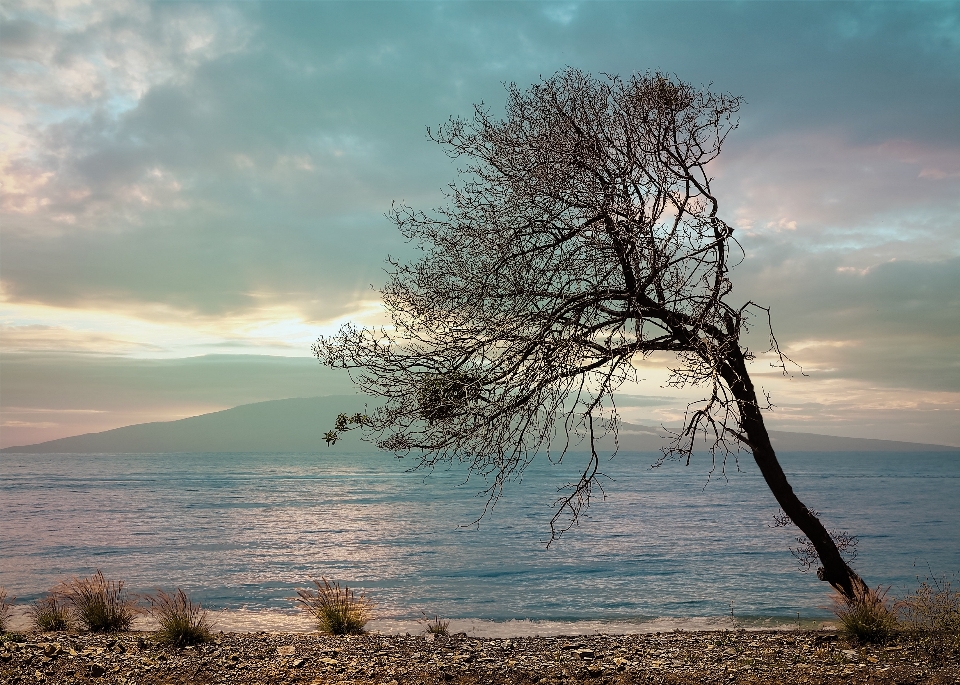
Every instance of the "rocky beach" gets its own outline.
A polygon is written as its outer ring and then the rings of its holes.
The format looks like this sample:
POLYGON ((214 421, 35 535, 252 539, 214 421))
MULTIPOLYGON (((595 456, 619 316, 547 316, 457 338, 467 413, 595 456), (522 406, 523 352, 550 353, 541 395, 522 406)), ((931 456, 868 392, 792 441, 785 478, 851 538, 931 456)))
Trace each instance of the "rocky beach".
POLYGON ((420 685, 505 683, 705 684, 760 683, 810 684, 843 683, 954 685, 960 681, 960 660, 957 655, 935 657, 907 642, 867 647, 853 647, 832 631, 731 631, 541 637, 499 639, 470 637, 462 633, 449 636, 371 634, 353 637, 334 637, 311 633, 217 633, 211 643, 180 649, 159 645, 148 631, 112 635, 52 633, 30 633, 5 639, 0 650, 0 681, 14 685, 45 683, 92 683, 107 685, 206 683, 210 684, 255 685, 299 683, 305 685, 420 685))

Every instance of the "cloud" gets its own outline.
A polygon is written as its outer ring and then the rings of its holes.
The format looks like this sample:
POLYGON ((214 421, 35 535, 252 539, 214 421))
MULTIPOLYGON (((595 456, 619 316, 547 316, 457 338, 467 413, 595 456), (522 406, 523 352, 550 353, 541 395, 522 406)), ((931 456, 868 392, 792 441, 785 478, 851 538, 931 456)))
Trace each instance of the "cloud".
MULTIPOLYGON (((61 349, 136 357, 237 350, 302 356, 317 332, 353 317, 372 322, 379 316, 369 286, 383 282, 383 257, 407 258, 413 253, 383 215, 394 199, 427 209, 443 202, 442 188, 455 177, 457 164, 424 137, 425 127, 471 111, 475 102, 500 111, 504 81, 525 85, 570 65, 600 74, 658 69, 746 97, 741 121, 714 170, 722 210, 736 228, 747 257, 734 273, 735 296, 771 304, 782 343, 809 371, 822 401, 791 399, 792 385, 777 386, 787 404, 830 417, 843 386, 937 393, 936 407, 957 388, 957 261, 960 250, 960 99, 960 7, 947 3, 153 3, 106 1, 4 3, 2 11, 4 92, 0 105, 0 220, 3 232, 0 347, 9 352, 61 349)), ((681 403, 630 407, 666 421, 681 403)))
POLYGON ((622 393, 617 395, 616 399, 618 407, 654 407, 675 404, 676 398, 671 396, 649 395, 635 395, 626 393, 622 393))
MULTIPOLYGON (((748 96, 744 131, 732 141, 722 173, 744 198, 735 218, 756 230, 779 230, 811 220, 809 209, 871 233, 862 210, 875 200, 894 202, 890 186, 921 190, 913 206, 933 194, 942 202, 933 212, 956 211, 942 204, 954 189, 955 148, 882 136, 858 144, 865 126, 898 111, 884 126, 899 135, 914 106, 906 96, 889 97, 884 87, 908 88, 915 79, 957 78, 930 55, 929 36, 942 36, 957 14, 939 7, 921 11, 893 8, 676 6, 587 3, 555 16, 566 5, 403 3, 379 6, 371 21, 362 7, 336 4, 198 5, 118 2, 11 6, 7 62, 16 112, 5 163, 5 256, 3 268, 6 295, 13 300, 75 306, 107 299, 227 316, 257 308, 264 298, 299 303, 306 320, 327 321, 349 311, 381 277, 382 256, 409 254, 382 214, 396 198, 427 207, 442 201, 439 190, 453 175, 453 165, 423 137, 424 126, 469 110, 474 101, 502 102, 502 80, 528 82, 569 64, 612 73, 662 67, 699 82, 712 81, 748 96), (695 46, 655 28, 667 20, 712 27, 695 46), (869 117, 844 110, 852 85, 867 83, 872 90, 857 102, 884 101, 869 117), (879 49, 896 68, 880 68, 857 56, 879 49), (865 164, 879 177, 863 196, 865 164), (912 172, 928 183, 899 183, 912 172), (827 65, 808 58, 825 53, 833 56, 827 65), (816 125, 828 120, 831 134, 824 136, 816 125)), ((949 88, 940 87, 925 96, 930 110, 953 105, 949 88)), ((930 126, 917 119, 909 133, 924 138, 930 126)), ((956 44, 942 40, 939 56, 953 54, 956 44)))
MULTIPOLYGON (((864 271, 845 269, 837 255, 788 254, 777 255, 777 243, 765 246, 763 257, 744 264, 735 275, 736 294, 772 307, 774 326, 783 348, 812 373, 839 378, 869 379, 883 385, 922 389, 960 390, 960 295, 960 258, 931 261, 899 260, 886 262, 864 271)), ((766 345, 763 322, 758 322, 751 343, 758 350, 766 345)))
MULTIPOLYGON (((250 25, 229 4, 203 7, 198 5, 117 1, 113 2, 8 3, 4 10, 4 39, 0 50, 5 66, 4 110, 16 116, 3 118, 0 175, 4 188, 3 208, 27 216, 43 211, 50 220, 75 224, 83 211, 102 218, 107 200, 91 178, 68 173, 71 161, 97 147, 110 134, 118 119, 138 105, 142 97, 159 85, 188 81, 199 65, 244 48, 250 35, 250 25)), ((136 188, 136 180, 128 190, 134 203, 147 197, 136 188)))
POLYGON ((879 385, 873 382, 847 378, 825 378, 812 376, 808 377, 795 376, 789 379, 770 377, 755 380, 762 383, 766 390, 772 393, 774 408, 767 413, 766 421, 772 429, 786 430, 844 436, 909 441, 960 446, 960 391, 909 389, 879 385))
POLYGON ((860 143, 838 135, 785 133, 778 136, 746 141, 738 146, 734 138, 717 167, 717 193, 747 246, 751 237, 793 230, 789 238, 792 249, 857 254, 872 264, 893 257, 929 258, 960 253, 960 178, 960 140, 934 145, 919 141, 896 139, 873 143, 860 143), (933 176, 930 169, 941 171, 933 176))
POLYGON ((53 326, 38 324, 16 326, 0 326, 0 336, 4 352, 70 350, 104 354, 145 353, 157 353, 163 351, 160 346, 143 341, 124 339, 113 334, 87 331, 75 331, 62 326, 53 326))
POLYGON ((165 358, 217 353, 233 354, 241 352, 299 357, 310 356, 311 344, 321 335, 332 334, 349 319, 363 325, 378 325, 384 323, 383 305, 378 301, 358 302, 349 315, 320 325, 304 320, 296 307, 264 301, 255 311, 233 316, 212 316, 199 313, 187 315, 181 310, 159 307, 146 310, 141 306, 124 307, 124 302, 115 300, 102 302, 103 308, 98 310, 95 302, 86 302, 80 307, 0 303, 0 354, 36 351, 86 353, 143 358, 165 358))

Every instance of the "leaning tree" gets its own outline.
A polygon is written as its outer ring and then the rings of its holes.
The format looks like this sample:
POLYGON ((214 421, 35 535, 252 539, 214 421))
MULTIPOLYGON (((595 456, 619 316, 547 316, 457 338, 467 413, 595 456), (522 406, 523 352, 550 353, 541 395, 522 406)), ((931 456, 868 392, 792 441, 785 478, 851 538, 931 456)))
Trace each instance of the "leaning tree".
MULTIPOLYGON (((505 117, 496 118, 481 104, 470 119, 453 118, 428 135, 462 163, 459 182, 449 185, 446 206, 426 212, 395 204, 389 216, 422 254, 410 264, 389 260, 389 278, 381 293, 391 325, 373 329, 345 325, 336 336, 319 338, 313 350, 323 364, 350 370, 361 390, 383 402, 371 415, 341 416, 326 440, 333 443, 341 432, 361 425, 382 449, 417 455, 423 467, 457 460, 486 478, 492 502, 537 454, 583 446, 588 456, 581 476, 559 501, 550 527, 554 538, 569 527, 588 503, 599 476, 599 438, 617 431, 616 390, 636 376, 635 361, 656 353, 672 353, 671 385, 703 387, 704 400, 690 405, 683 428, 675 434, 665 455, 688 460, 702 437, 716 461, 748 449, 782 510, 807 538, 821 564, 817 574, 851 603, 870 597, 871 590, 843 558, 839 546, 815 514, 795 494, 779 464, 762 418, 767 398, 759 398, 747 369, 753 355, 742 340, 753 314, 769 329, 769 310, 752 302, 731 305, 731 253, 737 247, 731 227, 721 219, 707 168, 736 124, 741 98, 697 88, 661 73, 599 78, 569 68, 525 90, 509 85, 505 117)), ((782 368, 787 362, 771 333, 772 354, 782 368)))

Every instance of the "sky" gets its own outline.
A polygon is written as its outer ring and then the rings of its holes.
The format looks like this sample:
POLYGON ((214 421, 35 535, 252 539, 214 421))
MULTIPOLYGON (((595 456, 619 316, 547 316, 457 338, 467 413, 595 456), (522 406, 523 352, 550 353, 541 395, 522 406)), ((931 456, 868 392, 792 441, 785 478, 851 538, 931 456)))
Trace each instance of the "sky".
MULTIPOLYGON (((310 355, 312 341, 348 321, 372 324, 382 315, 375 286, 384 282, 384 258, 413 254, 384 214, 395 199, 426 209, 442 204, 442 188, 456 177, 456 166, 426 135, 426 127, 471 112, 474 102, 502 112, 506 82, 525 86, 570 65, 597 75, 657 71, 745 98, 740 124, 712 169, 722 216, 734 227, 747 256, 734 271, 732 301, 754 300, 770 306, 780 344, 805 372, 785 379, 761 360, 750 370, 776 406, 767 419, 777 429, 960 445, 960 4, 927 2, 263 2, 10 1, 0 6, 0 447, 211 411, 253 401, 351 392, 348 378, 320 367, 310 355)), ((677 422, 691 393, 665 389, 662 358, 639 365, 642 383, 626 388, 619 404, 627 420, 650 424, 677 422)))

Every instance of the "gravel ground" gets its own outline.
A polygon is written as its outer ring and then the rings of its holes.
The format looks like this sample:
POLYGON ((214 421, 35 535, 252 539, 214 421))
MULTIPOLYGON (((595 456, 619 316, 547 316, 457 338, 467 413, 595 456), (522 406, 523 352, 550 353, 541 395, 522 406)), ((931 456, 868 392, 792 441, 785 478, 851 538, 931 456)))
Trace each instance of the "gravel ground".
POLYGON ((0 682, 16 685, 27 683, 165 684, 184 683, 255 685, 297 683, 305 685, 462 685, 505 683, 552 685, 561 683, 660 684, 804 683, 949 684, 960 684, 960 658, 956 655, 934 659, 909 644, 852 648, 831 632, 737 631, 709 632, 674 632, 661 634, 530 637, 507 639, 474 638, 461 634, 443 638, 370 634, 357 637, 332 637, 309 633, 219 633, 211 644, 178 650, 156 644, 148 632, 105 635, 53 633, 24 635, 23 642, 4 642, 0 648, 0 682))

